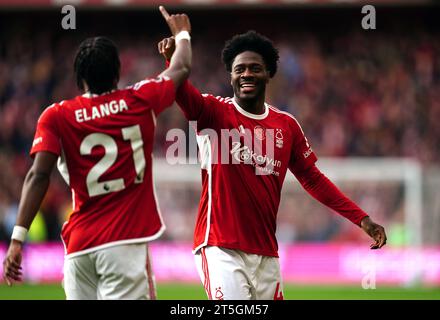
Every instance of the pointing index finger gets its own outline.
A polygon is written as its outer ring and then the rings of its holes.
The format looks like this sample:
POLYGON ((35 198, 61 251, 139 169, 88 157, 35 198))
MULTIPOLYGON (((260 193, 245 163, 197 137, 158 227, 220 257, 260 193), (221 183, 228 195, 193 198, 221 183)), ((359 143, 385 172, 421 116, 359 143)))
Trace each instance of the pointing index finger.
POLYGON ((163 6, 159 6, 159 9, 162 14, 162 16, 166 19, 167 19, 171 16, 169 14, 163 6))

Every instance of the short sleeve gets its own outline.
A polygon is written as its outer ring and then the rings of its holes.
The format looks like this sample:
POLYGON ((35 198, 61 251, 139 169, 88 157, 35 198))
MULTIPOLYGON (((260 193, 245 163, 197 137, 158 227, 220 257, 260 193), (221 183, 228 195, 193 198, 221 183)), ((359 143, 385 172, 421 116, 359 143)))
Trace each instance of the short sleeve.
POLYGON ((61 150, 61 146, 59 133, 57 119, 57 106, 58 105, 54 104, 45 109, 38 120, 37 125, 36 131, 30 153, 31 157, 34 157, 37 152, 43 151, 47 151, 55 154, 60 156, 61 150))
POLYGON ((293 118, 292 124, 293 136, 293 141, 291 154, 289 164, 289 168, 293 173, 302 171, 314 165, 317 160, 317 156, 316 156, 303 131, 299 123, 293 118))
POLYGON ((139 82, 132 86, 133 93, 137 98, 146 102, 151 105, 156 115, 160 113, 166 108, 170 106, 175 100, 175 90, 173 81, 167 77, 158 77, 154 79, 147 79, 139 82))

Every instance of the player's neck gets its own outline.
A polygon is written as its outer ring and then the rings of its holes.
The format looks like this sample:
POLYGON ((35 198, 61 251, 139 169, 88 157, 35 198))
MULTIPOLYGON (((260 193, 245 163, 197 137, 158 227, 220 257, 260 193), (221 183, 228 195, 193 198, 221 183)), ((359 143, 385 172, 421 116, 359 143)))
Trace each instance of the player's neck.
POLYGON ((112 92, 118 89, 116 88, 118 87, 114 87, 109 90, 104 92, 98 93, 93 93, 88 90, 84 90, 84 92, 82 96, 85 97, 95 97, 107 94, 112 92))
POLYGON ((260 114, 264 114, 265 110, 266 110, 265 105, 265 101, 264 96, 254 99, 241 99, 236 96, 234 96, 234 98, 237 104, 243 109, 247 112, 258 115, 260 114))

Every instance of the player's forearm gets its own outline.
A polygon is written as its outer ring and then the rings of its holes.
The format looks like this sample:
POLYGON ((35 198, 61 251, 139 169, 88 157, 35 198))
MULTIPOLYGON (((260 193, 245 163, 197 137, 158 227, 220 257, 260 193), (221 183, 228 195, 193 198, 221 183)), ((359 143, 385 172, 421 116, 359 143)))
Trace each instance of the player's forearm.
POLYGON ((176 88, 180 86, 189 76, 192 64, 192 51, 190 41, 186 40, 180 40, 176 45, 176 50, 171 59, 169 67, 167 70, 168 75, 174 80, 176 88))
POLYGON ((33 166, 26 176, 23 187, 22 192, 18 213, 16 224, 17 225, 25 227, 28 230, 39 209, 49 186, 50 180, 50 173, 44 172, 38 172, 33 166))
MULTIPOLYGON (((203 98, 199 91, 194 87, 187 78, 177 89, 176 93, 176 97, 175 99, 178 105, 182 110, 187 120, 196 120, 198 119, 203 107, 203 98)), ((167 58, 166 63, 166 67, 169 68, 170 66, 170 62, 167 58)))
POLYGON ((197 120, 200 114, 202 104, 203 104, 200 93, 194 88, 188 80, 180 86, 176 93, 176 102, 180 108, 183 112, 187 120, 197 120))
POLYGON ((303 172, 296 174, 297 179, 308 193, 323 204, 334 210, 355 224, 360 226, 362 219, 368 215, 351 200, 346 196, 315 166, 303 172))

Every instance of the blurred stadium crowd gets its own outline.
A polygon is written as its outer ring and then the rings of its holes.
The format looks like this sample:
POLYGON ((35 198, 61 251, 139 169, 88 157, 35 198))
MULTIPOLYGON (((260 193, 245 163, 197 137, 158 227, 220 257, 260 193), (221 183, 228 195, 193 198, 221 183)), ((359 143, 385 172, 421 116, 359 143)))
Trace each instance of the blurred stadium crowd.
MULTIPOLYGON (((440 39, 438 31, 419 28, 401 32, 397 29, 369 32, 362 30, 357 20, 344 32, 309 32, 306 27, 278 30, 274 27, 267 28, 263 21, 255 29, 271 38, 280 50, 279 72, 269 86, 267 102, 293 114, 300 122, 318 157, 413 157, 428 165, 440 161, 440 70, 440 39)), ((54 102, 71 98, 78 94, 72 72, 73 57, 77 46, 84 37, 84 33, 76 33, 72 36, 60 37, 52 26, 29 24, 22 18, 21 23, 1 24, 0 35, 0 240, 7 240, 14 224, 24 176, 32 161, 28 155, 38 117, 44 108, 54 102)), ((319 214, 320 207, 290 198, 282 203, 280 210, 279 238, 286 241, 335 241, 358 240, 358 236, 351 236, 353 228, 328 215, 319 214), (291 209, 302 205, 305 209, 299 212, 291 209)), ((246 29, 233 30, 217 28, 196 29, 197 23, 193 22, 194 67, 190 80, 202 91, 224 96, 231 96, 229 77, 221 63, 220 54, 225 39, 246 29)), ((128 24, 124 29, 111 36, 120 48, 122 68, 120 87, 136 82, 149 75, 157 74, 164 66, 162 58, 157 54, 156 43, 165 33, 149 29, 147 35, 131 30, 128 24)), ((199 197, 198 186, 180 187, 158 185, 158 194, 167 229, 164 239, 190 241, 199 197)), ((35 227, 40 229, 31 240, 59 240, 60 229, 70 210, 70 192, 56 173, 35 227)), ((395 188, 377 193, 371 192, 369 199, 362 202, 359 193, 367 191, 364 187, 350 195, 367 211, 371 209, 378 220, 398 218, 403 212, 395 188)), ((165 138, 167 130, 178 127, 188 131, 188 126, 179 109, 174 106, 159 116, 155 144, 155 158, 164 157, 167 145, 165 138)))

